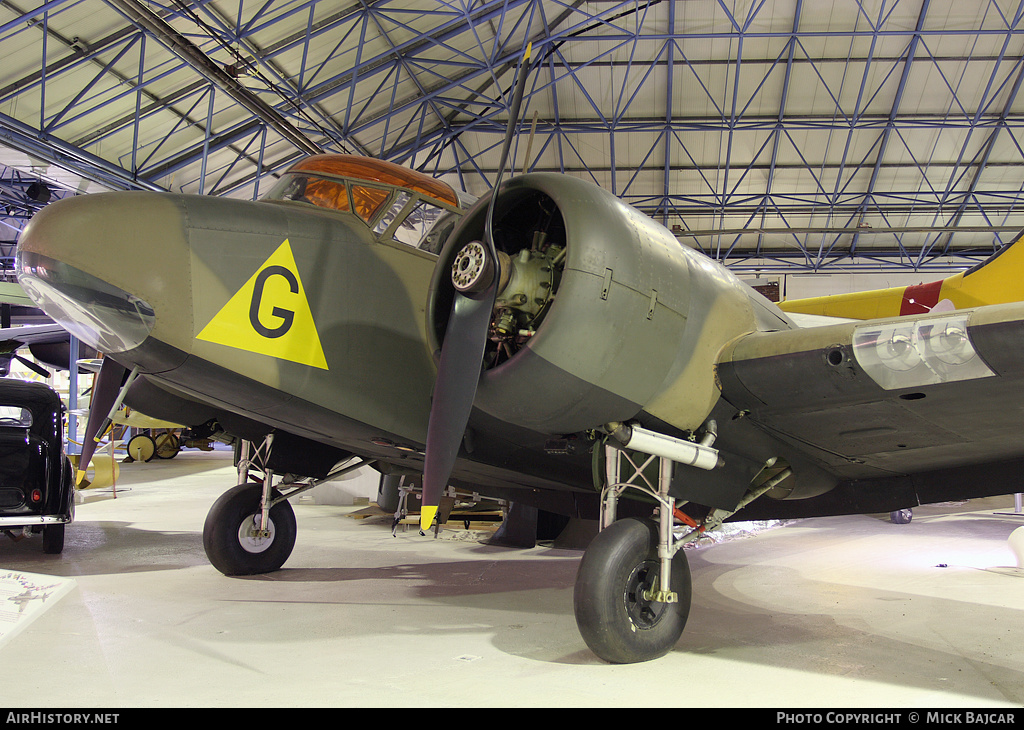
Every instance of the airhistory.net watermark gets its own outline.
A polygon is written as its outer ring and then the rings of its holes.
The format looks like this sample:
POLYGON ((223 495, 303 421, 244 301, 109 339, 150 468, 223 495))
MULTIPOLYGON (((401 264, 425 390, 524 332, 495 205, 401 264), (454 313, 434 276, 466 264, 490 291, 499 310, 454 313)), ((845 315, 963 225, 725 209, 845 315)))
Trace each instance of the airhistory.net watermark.
POLYGON ((53 725, 57 724, 70 725, 103 724, 117 724, 120 713, 93 712, 89 713, 48 711, 16 711, 6 713, 5 720, 6 724, 44 724, 53 725))

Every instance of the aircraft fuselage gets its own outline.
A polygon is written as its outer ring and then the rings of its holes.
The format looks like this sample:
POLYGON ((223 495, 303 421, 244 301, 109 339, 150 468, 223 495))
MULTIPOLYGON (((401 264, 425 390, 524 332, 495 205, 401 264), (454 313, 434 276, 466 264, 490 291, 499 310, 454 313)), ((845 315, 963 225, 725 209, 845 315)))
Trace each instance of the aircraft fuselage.
MULTIPOLYGON (((437 257, 408 245, 380 241, 357 215, 289 202, 253 202, 197 196, 148 193, 113 193, 68 199, 39 213, 23 235, 19 252, 23 285, 47 302, 49 312, 71 332, 167 390, 212 407, 227 427, 233 416, 376 459, 420 470, 436 368, 424 329, 429 282, 437 257)), ((534 469, 537 481, 590 487, 585 461, 561 457, 534 469)), ((499 462, 527 442, 543 451, 544 437, 512 428, 481 449, 499 462)), ((513 485, 522 478, 498 466, 463 464, 462 477, 472 482, 513 485)))
MULTIPOLYGON (((426 292, 435 257, 407 246, 380 244, 354 215, 283 203, 258 203, 205 197, 146 193, 122 193, 76 199, 43 211, 23 238, 20 255, 27 286, 63 292, 69 316, 61 320, 83 339, 94 341, 128 367, 135 366, 206 401, 210 397, 181 373, 195 374, 197 361, 237 373, 272 391, 315 404, 409 440, 422 444, 434 370, 423 329, 426 292), (121 337, 106 315, 112 310, 87 289, 109 289, 108 300, 122 293, 124 326, 121 337), (132 308, 153 313, 129 322, 132 308)), ((223 404, 273 421, 282 399, 262 397, 257 389, 242 402, 223 404)))

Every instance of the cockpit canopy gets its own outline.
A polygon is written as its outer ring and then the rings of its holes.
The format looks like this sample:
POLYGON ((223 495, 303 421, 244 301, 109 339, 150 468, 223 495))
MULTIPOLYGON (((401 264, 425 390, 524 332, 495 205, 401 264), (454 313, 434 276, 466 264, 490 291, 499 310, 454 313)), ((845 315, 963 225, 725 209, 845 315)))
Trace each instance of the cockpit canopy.
POLYGON ((325 154, 306 158, 292 165, 263 200, 272 201, 278 200, 297 201, 328 209, 356 214, 366 222, 378 239, 395 241, 436 254, 466 207, 466 201, 444 182, 389 162, 372 158, 333 154, 325 154))

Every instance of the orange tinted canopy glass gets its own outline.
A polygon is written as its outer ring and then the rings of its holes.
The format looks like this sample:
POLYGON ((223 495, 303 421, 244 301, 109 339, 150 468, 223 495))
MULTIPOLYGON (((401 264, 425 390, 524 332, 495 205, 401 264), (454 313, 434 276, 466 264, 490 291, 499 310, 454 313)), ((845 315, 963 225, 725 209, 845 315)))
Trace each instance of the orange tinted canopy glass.
POLYGON ((310 202, 320 207, 343 211, 349 211, 349 200, 344 184, 321 178, 315 178, 306 184, 303 196, 310 202))
POLYGON ((387 161, 366 157, 336 154, 325 154, 308 157, 291 166, 287 172, 299 172, 320 173, 342 177, 360 179, 408 189, 452 206, 458 207, 458 199, 453 189, 445 183, 424 174, 387 161))

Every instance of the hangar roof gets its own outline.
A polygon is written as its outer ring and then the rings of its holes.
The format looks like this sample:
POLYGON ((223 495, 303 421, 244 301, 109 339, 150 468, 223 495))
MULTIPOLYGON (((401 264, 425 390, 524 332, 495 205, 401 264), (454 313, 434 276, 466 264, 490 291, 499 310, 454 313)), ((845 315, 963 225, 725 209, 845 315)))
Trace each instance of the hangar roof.
POLYGON ((108 189, 158 189, 251 198, 269 189, 284 170, 302 156, 324 152, 363 155, 408 165, 477 196, 493 183, 518 61, 529 41, 534 50, 515 150, 515 170, 554 170, 592 180, 674 229, 683 244, 699 248, 737 270, 827 271, 885 267, 913 271, 972 263, 998 249, 1024 226, 1024 97, 1024 0, 635 0, 364 0, 356 3, 319 0, 0 0, 0 241, 13 242, 29 216, 44 203, 40 183, 55 197, 108 189))

